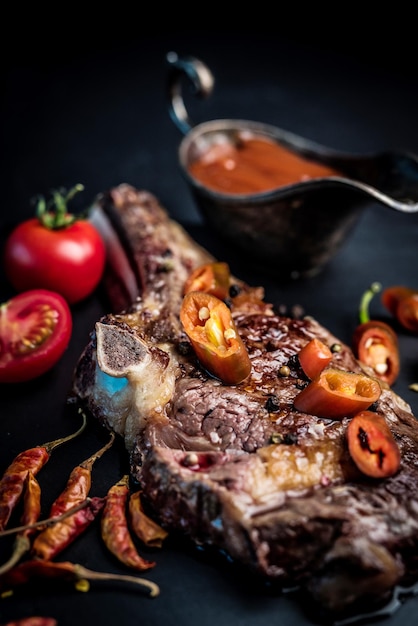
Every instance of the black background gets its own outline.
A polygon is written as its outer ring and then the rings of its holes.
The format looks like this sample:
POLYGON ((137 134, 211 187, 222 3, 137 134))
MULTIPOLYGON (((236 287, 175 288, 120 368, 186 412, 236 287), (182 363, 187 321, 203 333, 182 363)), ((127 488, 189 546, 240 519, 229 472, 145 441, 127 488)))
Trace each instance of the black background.
MULTIPOLYGON (((190 102, 190 111, 195 122, 222 117, 237 117, 270 123, 335 149, 357 152, 402 149, 418 153, 417 78, 414 48, 408 34, 411 17, 406 14, 397 22, 387 15, 383 31, 374 20, 361 27, 363 15, 318 17, 300 27, 295 15, 289 22, 282 15, 276 30, 159 31, 131 10, 119 11, 87 24, 84 14, 67 10, 43 20, 24 14, 9 21, 11 35, 2 55, 2 177, 1 244, 14 224, 33 215, 32 197, 54 188, 85 184, 81 205, 86 208, 99 192, 124 182, 153 192, 172 215, 215 253, 230 262, 233 272, 254 283, 266 285, 267 299, 291 306, 298 303, 347 343, 358 320, 357 309, 361 293, 376 279, 386 286, 403 283, 417 286, 418 215, 403 215, 371 202, 347 245, 317 278, 284 284, 255 272, 205 231, 178 167, 177 150, 181 137, 168 115, 165 88, 167 51, 197 56, 207 63, 216 78, 215 90, 208 102, 190 102)), ((160 597, 152 600, 123 587, 96 586, 87 594, 47 583, 0 600, 0 624, 20 616, 39 614, 55 616, 60 624, 161 624, 182 624, 258 626, 275 623, 303 626, 312 622, 301 604, 288 597, 272 597, 225 563, 174 541, 161 552, 153 553, 158 565, 148 576, 162 587, 160 597)), ((73 309, 74 329, 69 348, 55 368, 34 382, 0 387, 0 464, 3 471, 19 451, 72 432, 79 422, 65 405, 72 372, 96 319, 108 308, 101 289, 73 309)), ((70 470, 105 442, 105 435, 97 425, 91 423, 81 438, 55 452, 39 477, 42 488, 44 511, 63 487, 70 470)), ((106 553, 95 526, 61 556, 92 569, 128 573, 106 553)), ((403 371, 394 388, 418 412, 418 397, 408 387, 418 380, 418 339, 398 328, 403 371)), ((127 461, 121 441, 94 467, 92 495, 101 495, 126 470, 127 461)), ((396 614, 381 621, 385 626, 416 625, 417 598, 407 601, 396 614)), ((1 273, 0 300, 4 301, 14 293, 1 273)), ((0 538, 1 562, 9 555, 10 542, 0 538)), ((377 298, 371 306, 375 316, 386 317, 377 298)))

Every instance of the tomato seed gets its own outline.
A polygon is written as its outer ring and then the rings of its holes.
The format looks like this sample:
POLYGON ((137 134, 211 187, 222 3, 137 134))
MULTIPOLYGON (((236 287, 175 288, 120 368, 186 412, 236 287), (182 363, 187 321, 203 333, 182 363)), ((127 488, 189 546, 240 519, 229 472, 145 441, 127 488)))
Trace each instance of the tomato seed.
MULTIPOLYGON (((37 306, 36 311, 39 318, 35 327, 30 330, 25 337, 22 337, 21 339, 10 344, 10 350, 13 355, 18 356, 23 356, 35 350, 50 337, 53 333, 58 321, 58 312, 46 304, 37 306)), ((28 314, 24 310, 22 317, 28 314)))

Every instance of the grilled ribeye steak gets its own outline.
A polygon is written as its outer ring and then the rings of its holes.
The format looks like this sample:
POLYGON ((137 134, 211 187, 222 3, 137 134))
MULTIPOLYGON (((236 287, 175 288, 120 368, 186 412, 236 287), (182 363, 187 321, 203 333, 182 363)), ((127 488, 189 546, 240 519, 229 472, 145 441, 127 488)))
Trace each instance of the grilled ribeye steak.
POLYGON ((292 401, 306 382, 295 355, 314 336, 331 346, 338 343, 340 351, 334 351, 331 365, 346 371, 366 372, 349 349, 312 318, 277 315, 272 305, 265 303, 262 287, 252 288, 235 278, 229 304, 235 323, 253 362, 249 378, 236 385, 225 385, 202 369, 179 320, 184 283, 191 270, 214 259, 167 216, 155 197, 124 184, 98 197, 94 220, 107 240, 111 270, 106 286, 115 310, 98 321, 89 344, 81 356, 74 375, 73 393, 103 424, 123 437, 130 456, 132 476, 138 480, 159 521, 168 529, 182 532, 198 544, 217 547, 256 573, 285 587, 293 584, 306 588, 313 599, 334 614, 368 603, 386 599, 397 585, 410 585, 418 579, 418 505, 415 497, 418 481, 418 423, 407 404, 386 385, 372 409, 385 417, 401 451, 401 467, 394 477, 371 479, 361 474, 349 455, 345 432, 350 419, 331 420, 296 411, 292 401))

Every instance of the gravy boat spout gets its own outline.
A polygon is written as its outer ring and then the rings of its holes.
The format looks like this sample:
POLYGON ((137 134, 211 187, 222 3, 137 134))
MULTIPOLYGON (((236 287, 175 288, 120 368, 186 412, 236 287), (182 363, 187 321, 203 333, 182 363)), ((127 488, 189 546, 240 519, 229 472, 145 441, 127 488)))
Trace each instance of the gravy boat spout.
MULTIPOLYGON (((195 95, 205 98, 211 94, 214 86, 214 78, 207 66, 194 56, 180 57, 171 51, 167 56, 168 72, 167 88, 169 115, 184 137, 180 143, 178 155, 181 168, 196 203, 208 223, 224 239, 234 246, 252 255, 254 262, 279 273, 296 277, 314 275, 332 258, 346 240, 367 204, 376 202, 396 211, 412 214, 418 212, 418 156, 405 152, 385 152, 373 154, 353 154, 335 151, 275 126, 253 121, 234 119, 218 119, 194 125, 187 111, 182 94, 183 78, 191 82, 195 95), (300 177, 249 192, 231 191, 213 176, 210 184, 195 174, 198 161, 213 163, 216 154, 234 153, 238 156, 250 137, 261 143, 263 139, 284 153, 277 162, 284 166, 286 158, 297 159, 307 172, 299 171, 300 177)), ((237 164, 229 157, 224 159, 226 166, 221 178, 228 183, 228 166, 231 172, 237 164)))

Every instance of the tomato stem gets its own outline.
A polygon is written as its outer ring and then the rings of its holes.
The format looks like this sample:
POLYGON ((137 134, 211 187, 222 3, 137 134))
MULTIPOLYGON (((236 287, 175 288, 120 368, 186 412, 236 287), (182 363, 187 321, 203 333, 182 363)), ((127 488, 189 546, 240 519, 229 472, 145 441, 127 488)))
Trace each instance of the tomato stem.
POLYGON ((78 192, 84 190, 83 184, 77 184, 67 192, 65 189, 55 190, 51 190, 52 198, 47 202, 42 195, 37 202, 36 211, 37 217, 43 226, 51 230, 61 229, 69 226, 77 220, 78 217, 68 211, 68 204, 78 192))
POLYGON ((373 282, 369 288, 369 289, 365 291, 362 297, 360 302, 359 313, 359 317, 360 323, 365 323, 370 321, 369 309, 369 305, 374 295, 381 291, 382 285, 378 282, 373 282))

